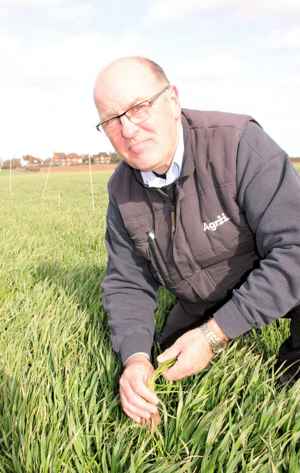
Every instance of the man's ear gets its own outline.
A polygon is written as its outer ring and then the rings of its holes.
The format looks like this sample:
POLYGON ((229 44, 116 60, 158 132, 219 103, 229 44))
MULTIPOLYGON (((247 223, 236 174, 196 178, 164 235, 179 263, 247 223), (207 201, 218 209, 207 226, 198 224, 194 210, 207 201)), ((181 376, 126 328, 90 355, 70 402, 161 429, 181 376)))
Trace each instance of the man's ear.
POLYGON ((181 115, 181 108, 180 103, 178 90, 176 86, 175 85, 171 85, 171 90, 170 97, 173 102, 176 115, 176 119, 180 117, 181 115))

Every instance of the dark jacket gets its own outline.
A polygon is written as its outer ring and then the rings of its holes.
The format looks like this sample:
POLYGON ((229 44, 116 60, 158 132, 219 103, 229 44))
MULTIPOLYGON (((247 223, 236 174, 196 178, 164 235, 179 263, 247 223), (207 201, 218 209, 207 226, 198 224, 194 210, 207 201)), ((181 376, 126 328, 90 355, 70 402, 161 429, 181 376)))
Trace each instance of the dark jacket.
POLYGON ((182 172, 173 189, 173 196, 165 189, 159 190, 145 187, 139 173, 122 162, 109 183, 110 204, 108 214, 107 240, 109 257, 108 272, 103 284, 105 307, 109 315, 114 350, 120 351, 122 359, 137 351, 150 351, 153 337, 153 315, 157 286, 162 284, 172 291, 188 311, 197 311, 197 304, 204 300, 215 304, 224 301, 223 305, 215 314, 216 321, 231 339, 256 326, 261 326, 284 314, 300 301, 300 289, 293 290, 300 266, 300 221, 297 209, 296 194, 300 195, 299 179, 284 153, 261 129, 250 117, 232 114, 184 110, 182 119, 185 149, 182 172), (294 220, 293 227, 285 221, 287 215, 294 220))

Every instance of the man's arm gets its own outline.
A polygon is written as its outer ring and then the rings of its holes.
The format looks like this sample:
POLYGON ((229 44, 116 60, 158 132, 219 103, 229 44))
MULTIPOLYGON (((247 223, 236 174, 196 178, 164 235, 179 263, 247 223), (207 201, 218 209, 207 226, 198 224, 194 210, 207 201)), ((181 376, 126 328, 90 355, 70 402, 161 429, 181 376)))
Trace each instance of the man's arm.
POLYGON ((241 209, 245 214, 249 225, 256 237, 257 250, 261 259, 258 267, 251 272, 243 285, 233 291, 232 299, 217 311, 214 318, 218 325, 229 338, 234 338, 248 331, 253 327, 261 327, 284 315, 293 307, 300 303, 300 213, 299 209, 300 195, 300 178, 286 155, 272 139, 261 129, 257 125, 250 123, 247 128, 240 142, 237 161, 237 176, 238 202, 241 209))
POLYGON ((108 255, 107 273, 102 284, 103 294, 103 304, 108 316, 108 320, 111 331, 113 349, 120 354, 123 364, 128 357, 137 352, 144 352, 150 356, 153 341, 154 325, 154 313, 156 306, 156 294, 158 286, 151 274, 144 258, 136 254, 133 244, 128 235, 119 212, 111 201, 108 209, 107 222, 106 243, 108 255))
MULTIPOLYGON (((224 343, 248 331, 254 327, 260 327, 287 313, 291 308, 300 303, 300 179, 285 153, 278 146, 258 125, 250 123, 241 140, 237 158, 237 173, 238 203, 256 237, 257 249, 261 258, 259 267, 252 271, 243 285, 233 291, 232 298, 218 310, 209 322, 210 328, 224 343)), ((164 374, 168 380, 180 379, 198 372, 206 366, 214 356, 209 345, 199 328, 187 332, 159 357, 159 362, 177 356, 177 363, 164 374)))
POLYGON ((136 254, 117 208, 110 202, 108 210, 106 241, 108 256, 107 274, 102 285, 104 307, 108 314, 112 343, 114 350, 119 353, 124 365, 124 369, 119 381, 119 388, 121 404, 124 411, 132 420, 139 423, 148 422, 151 416, 154 422, 159 422, 159 416, 157 408, 158 398, 146 384, 153 371, 153 367, 150 361, 150 354, 153 341, 154 323, 153 315, 156 305, 156 293, 158 286, 152 277, 144 259, 136 254))

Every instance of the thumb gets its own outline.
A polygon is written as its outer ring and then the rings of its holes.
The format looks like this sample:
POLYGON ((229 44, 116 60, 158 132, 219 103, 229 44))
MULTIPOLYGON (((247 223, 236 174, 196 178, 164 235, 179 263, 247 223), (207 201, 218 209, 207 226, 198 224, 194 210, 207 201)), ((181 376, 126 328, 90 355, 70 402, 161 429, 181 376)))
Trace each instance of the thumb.
POLYGON ((175 358, 180 354, 181 350, 180 346, 178 344, 174 343, 172 346, 167 349, 157 357, 157 361, 160 363, 161 363, 170 359, 175 358))

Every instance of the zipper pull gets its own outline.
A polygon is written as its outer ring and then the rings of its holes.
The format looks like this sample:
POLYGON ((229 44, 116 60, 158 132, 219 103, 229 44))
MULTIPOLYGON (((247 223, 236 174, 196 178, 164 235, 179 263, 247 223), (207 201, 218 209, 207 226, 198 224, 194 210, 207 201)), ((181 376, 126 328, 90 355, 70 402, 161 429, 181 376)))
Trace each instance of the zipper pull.
POLYGON ((148 232, 148 240, 150 252, 150 254, 153 258, 155 262, 158 273, 162 281, 163 285, 167 286, 168 277, 168 273, 167 268, 160 250, 158 244, 157 246, 156 238, 155 234, 153 230, 152 230, 148 232))
POLYGON ((176 215, 174 207, 171 212, 171 227, 172 235, 174 235, 176 227, 176 215))

